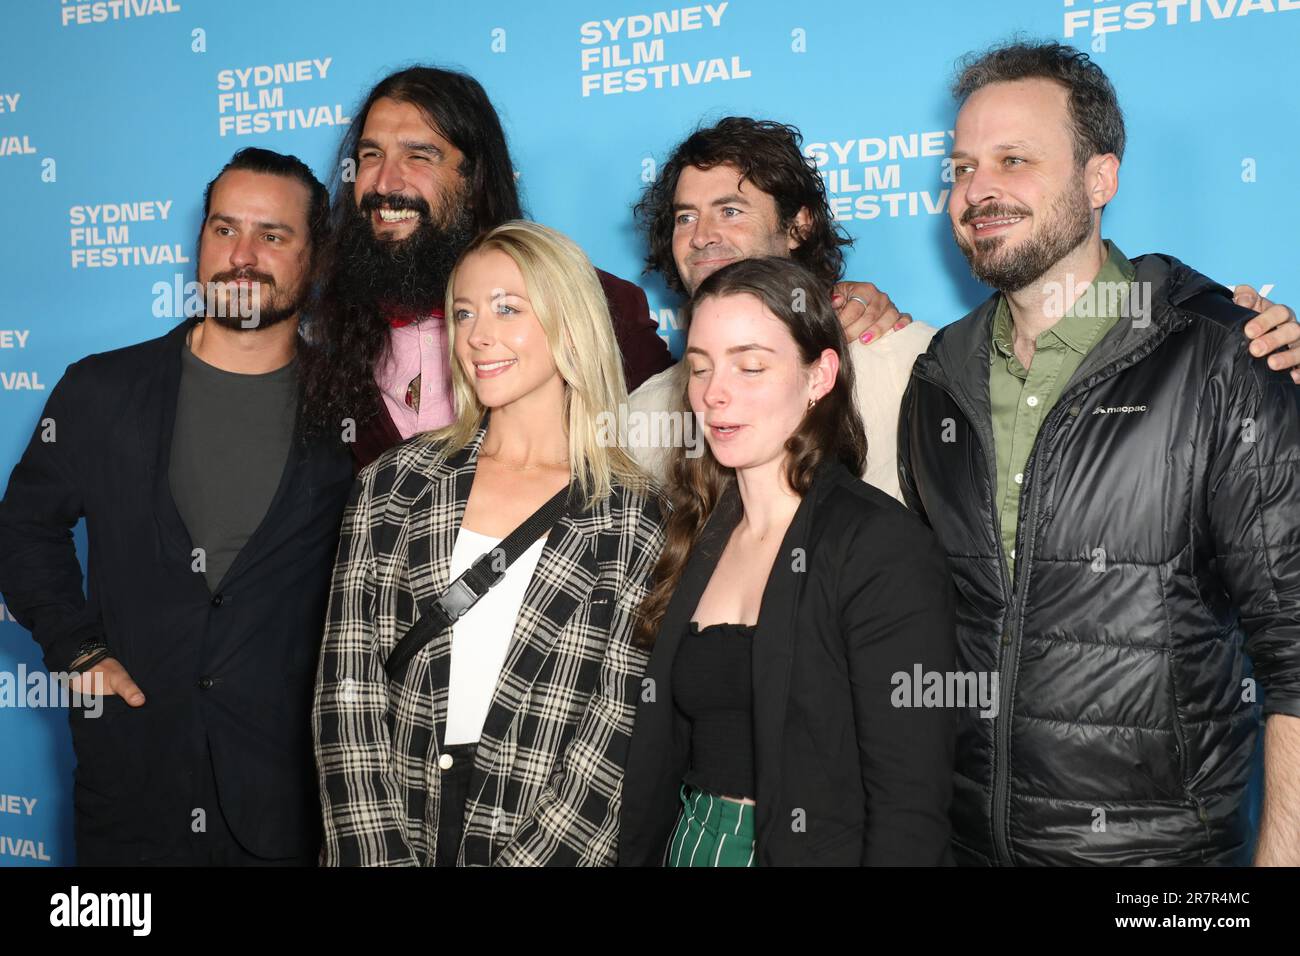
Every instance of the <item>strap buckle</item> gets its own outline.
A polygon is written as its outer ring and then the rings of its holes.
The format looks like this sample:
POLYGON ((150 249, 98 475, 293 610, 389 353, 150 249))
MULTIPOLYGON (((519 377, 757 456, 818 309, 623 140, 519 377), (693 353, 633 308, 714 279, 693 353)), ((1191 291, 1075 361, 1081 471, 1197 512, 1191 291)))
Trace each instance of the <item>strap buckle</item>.
POLYGON ((453 623, 465 614, 476 602, 480 597, 467 582, 465 575, 460 575, 434 603, 439 609, 449 623, 453 623))

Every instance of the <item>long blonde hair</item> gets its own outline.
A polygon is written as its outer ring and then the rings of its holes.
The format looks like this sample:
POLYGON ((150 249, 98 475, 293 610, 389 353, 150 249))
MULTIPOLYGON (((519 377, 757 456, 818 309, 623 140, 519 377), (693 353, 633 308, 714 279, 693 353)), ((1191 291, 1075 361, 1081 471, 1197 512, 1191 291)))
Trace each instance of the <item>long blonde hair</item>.
POLYGON ((578 245, 554 229, 524 220, 511 220, 483 233, 464 250, 448 279, 445 306, 456 422, 426 435, 429 441, 445 443, 448 455, 465 447, 475 436, 487 408, 480 403, 472 383, 454 354, 456 330, 453 306, 456 277, 469 254, 496 249, 510 257, 521 272, 532 307, 541 324, 565 389, 565 428, 569 444, 570 467, 589 508, 610 495, 615 482, 642 489, 649 483, 645 475, 622 447, 607 447, 599 441, 598 415, 614 412, 628 400, 620 354, 604 292, 594 268, 578 245))

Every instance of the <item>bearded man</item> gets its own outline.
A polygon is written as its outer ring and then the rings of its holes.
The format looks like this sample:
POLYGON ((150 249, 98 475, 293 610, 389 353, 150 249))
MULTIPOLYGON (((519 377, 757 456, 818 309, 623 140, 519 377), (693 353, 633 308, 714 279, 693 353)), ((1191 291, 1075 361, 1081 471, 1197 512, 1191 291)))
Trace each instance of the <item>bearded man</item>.
MULTIPOLYGON (((456 259, 474 236, 507 220, 523 218, 515 174, 500 121, 482 86, 466 74, 429 67, 412 67, 384 78, 366 97, 342 143, 332 214, 332 243, 325 262, 321 296, 309 334, 320 348, 305 365, 309 430, 350 439, 358 469, 402 439, 448 424, 454 417, 450 391, 450 363, 443 306, 447 278, 456 259)), ((629 390, 671 364, 671 356, 650 315, 644 291, 632 284, 600 271, 629 390)))

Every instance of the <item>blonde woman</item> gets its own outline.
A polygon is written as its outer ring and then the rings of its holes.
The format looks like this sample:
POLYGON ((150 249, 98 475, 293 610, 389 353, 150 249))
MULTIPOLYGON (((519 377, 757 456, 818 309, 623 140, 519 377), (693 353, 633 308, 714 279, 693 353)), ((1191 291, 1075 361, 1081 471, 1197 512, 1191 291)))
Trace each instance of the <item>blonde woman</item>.
POLYGON ((485 233, 466 250, 449 278, 447 298, 456 422, 391 449, 360 473, 344 518, 312 714, 326 837, 322 861, 328 865, 606 865, 614 863, 624 761, 646 655, 631 643, 635 616, 663 540, 657 499, 625 452, 599 443, 598 415, 627 399, 608 310, 594 269, 576 244, 547 227, 514 220, 485 233), (384 668, 395 646, 454 579, 566 487, 570 503, 562 517, 521 555, 463 617, 441 630, 392 678, 384 668))

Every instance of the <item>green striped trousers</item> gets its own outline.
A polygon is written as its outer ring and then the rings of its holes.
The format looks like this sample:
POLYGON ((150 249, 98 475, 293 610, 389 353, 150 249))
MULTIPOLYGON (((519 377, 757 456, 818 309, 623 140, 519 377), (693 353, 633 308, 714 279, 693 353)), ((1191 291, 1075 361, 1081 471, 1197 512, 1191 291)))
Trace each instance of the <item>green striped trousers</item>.
POLYGON ((753 867, 755 860, 754 827, 755 806, 727 800, 706 791, 684 785, 679 789, 683 807, 676 829, 667 851, 664 865, 674 867, 753 867))

